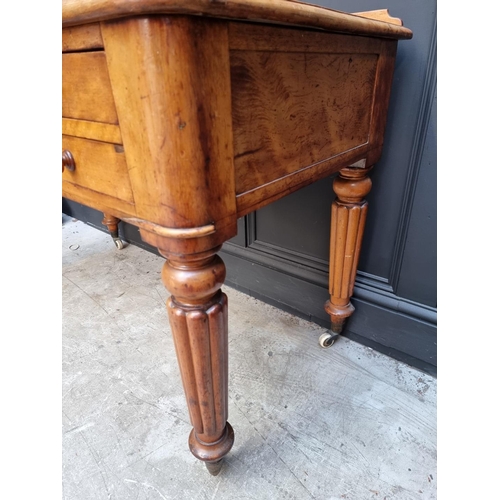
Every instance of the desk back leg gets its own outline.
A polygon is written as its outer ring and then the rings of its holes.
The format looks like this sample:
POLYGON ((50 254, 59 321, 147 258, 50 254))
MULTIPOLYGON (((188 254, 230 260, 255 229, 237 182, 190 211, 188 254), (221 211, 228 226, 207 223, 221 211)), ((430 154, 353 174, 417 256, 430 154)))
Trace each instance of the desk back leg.
POLYGON ((333 332, 340 334, 347 318, 351 316, 354 311, 354 307, 350 301, 353 291, 368 207, 365 197, 369 192, 372 184, 368 174, 370 168, 346 167, 340 171, 333 184, 333 189, 337 197, 332 204, 330 254, 329 287, 330 299, 325 304, 325 309, 331 318, 331 327, 333 332))
POLYGON ((119 236, 118 225, 121 220, 112 215, 103 212, 103 217, 102 224, 106 226, 111 236, 116 247, 120 250, 124 248, 123 243, 119 236))
POLYGON ((194 456, 203 461, 212 475, 218 475, 222 465, 221 459, 230 451, 234 441, 233 429, 227 421, 228 413, 228 318, 227 297, 220 289, 224 281, 226 272, 224 263, 216 253, 220 247, 201 254, 171 257, 166 254, 167 259, 162 272, 163 283, 172 295, 167 302, 167 308, 185 393, 193 429, 189 437, 189 447, 194 456))

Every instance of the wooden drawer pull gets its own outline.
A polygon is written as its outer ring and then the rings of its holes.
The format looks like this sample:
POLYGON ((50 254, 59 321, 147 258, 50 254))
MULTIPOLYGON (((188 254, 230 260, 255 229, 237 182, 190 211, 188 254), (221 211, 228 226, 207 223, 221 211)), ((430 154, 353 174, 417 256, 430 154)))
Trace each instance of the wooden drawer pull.
POLYGON ((68 171, 74 172, 75 168, 75 161, 73 156, 69 150, 63 150, 62 155, 62 171, 64 172, 65 167, 68 171))

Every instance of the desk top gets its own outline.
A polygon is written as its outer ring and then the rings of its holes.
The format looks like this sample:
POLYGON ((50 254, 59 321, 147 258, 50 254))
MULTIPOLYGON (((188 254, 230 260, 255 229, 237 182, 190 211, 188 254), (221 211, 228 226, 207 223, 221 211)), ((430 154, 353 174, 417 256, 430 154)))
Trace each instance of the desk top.
POLYGON ((402 26, 401 20, 389 16, 386 10, 354 14, 350 14, 292 0, 166 0, 63 0, 62 11, 63 28, 71 26, 131 16, 157 14, 177 14, 192 15, 270 23, 286 24, 342 33, 397 39, 411 39, 412 31, 402 26))

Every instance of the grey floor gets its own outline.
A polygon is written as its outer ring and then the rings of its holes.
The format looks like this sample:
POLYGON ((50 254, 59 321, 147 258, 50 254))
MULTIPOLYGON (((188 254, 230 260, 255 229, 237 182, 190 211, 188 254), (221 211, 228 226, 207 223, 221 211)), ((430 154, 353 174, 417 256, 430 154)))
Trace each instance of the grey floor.
POLYGON ((65 500, 266 499, 436 499, 436 379, 354 342, 342 338, 329 349, 320 349, 317 340, 323 329, 226 287, 230 305, 229 334, 229 420, 235 430, 236 441, 219 476, 212 478, 188 450, 189 421, 164 304, 168 295, 159 278, 163 259, 131 245, 118 252, 109 235, 64 216, 62 232, 63 336, 63 451, 63 491, 65 500))

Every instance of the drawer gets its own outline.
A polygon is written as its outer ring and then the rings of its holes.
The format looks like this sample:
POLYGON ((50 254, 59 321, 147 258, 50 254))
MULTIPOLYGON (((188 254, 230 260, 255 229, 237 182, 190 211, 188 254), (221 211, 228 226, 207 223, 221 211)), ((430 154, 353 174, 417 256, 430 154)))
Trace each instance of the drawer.
POLYGON ((66 28, 62 29, 62 52, 74 52, 78 51, 104 49, 100 26, 99 22, 94 24, 88 24, 66 28))
POLYGON ((69 151, 74 159, 75 169, 71 171, 65 168, 62 175, 63 183, 63 193, 73 200, 72 194, 78 194, 82 192, 80 188, 84 188, 86 198, 98 198, 100 194, 123 201, 129 204, 134 204, 133 195, 129 178, 127 165, 122 146, 103 142, 62 135, 62 146, 63 150, 69 151))
POLYGON ((68 118, 100 122, 114 124, 118 123, 117 115, 107 68, 106 57, 104 51, 93 51, 78 53, 68 53, 62 54, 62 117, 68 118))

